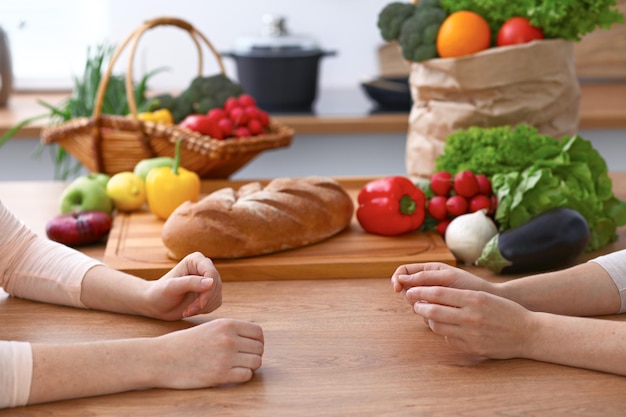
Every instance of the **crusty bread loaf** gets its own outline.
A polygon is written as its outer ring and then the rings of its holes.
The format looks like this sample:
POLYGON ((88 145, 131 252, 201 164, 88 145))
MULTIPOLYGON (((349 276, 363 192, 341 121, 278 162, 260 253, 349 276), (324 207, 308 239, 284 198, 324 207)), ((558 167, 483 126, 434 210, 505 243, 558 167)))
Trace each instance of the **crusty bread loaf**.
POLYGON ((307 177, 303 178, 282 178, 274 179, 264 187, 258 182, 248 183, 238 189, 226 188, 215 191, 195 203, 187 202, 178 207, 165 222, 162 231, 162 239, 171 259, 180 259, 190 253, 198 251, 213 259, 228 259, 267 254, 317 243, 340 232, 350 224, 354 210, 353 201, 344 188, 330 177, 307 177))

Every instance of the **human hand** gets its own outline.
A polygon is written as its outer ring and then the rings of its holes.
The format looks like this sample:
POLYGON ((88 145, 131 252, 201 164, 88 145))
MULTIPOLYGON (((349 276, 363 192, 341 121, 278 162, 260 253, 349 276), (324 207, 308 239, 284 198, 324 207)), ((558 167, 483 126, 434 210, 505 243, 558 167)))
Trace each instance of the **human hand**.
POLYGON ((532 329, 534 313, 512 301, 486 292, 434 286, 428 287, 413 287, 407 290, 407 298, 421 300, 413 305, 414 312, 423 318, 434 333, 445 337, 449 344, 471 354, 497 359, 522 357, 527 340, 534 334, 532 329))
POLYGON ((164 359, 159 359, 155 376, 156 380, 154 386, 177 389, 189 389, 209 387, 225 384, 248 382, 261 365, 264 348, 264 337, 261 327, 257 324, 248 321, 229 319, 217 319, 191 328, 167 334, 156 339, 159 344, 156 355, 163 355, 164 359))
POLYGON ((427 286, 442 286, 463 289, 470 289, 490 292, 494 292, 494 286, 493 284, 466 271, 443 263, 432 262, 430 263, 422 263, 403 265, 397 268, 391 278, 393 288, 395 292, 401 292, 406 300, 411 304, 420 301, 407 293, 407 290, 414 287, 427 286))
POLYGON ((151 281, 146 294, 149 316, 166 320, 176 320, 198 314, 211 312, 221 306, 222 300, 222 284, 220 275, 211 260, 197 251, 187 256, 159 280, 151 281))

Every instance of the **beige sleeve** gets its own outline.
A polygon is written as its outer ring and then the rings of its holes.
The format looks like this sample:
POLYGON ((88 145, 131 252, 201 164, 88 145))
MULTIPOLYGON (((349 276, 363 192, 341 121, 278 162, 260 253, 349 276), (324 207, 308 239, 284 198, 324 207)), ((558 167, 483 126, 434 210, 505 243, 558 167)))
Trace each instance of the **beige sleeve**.
POLYGON ((626 312, 626 249, 625 249, 595 258, 589 261, 597 263, 606 270, 616 285, 620 294, 621 304, 619 313, 623 313, 626 312))
POLYGON ((80 300, 82 280, 88 270, 101 263, 73 249, 37 235, 31 231, 22 223, 0 202, 0 267, 0 286, 7 292, 14 296, 44 302, 85 308, 80 300))
POLYGON ((7 341, 0 341, 0 409, 25 405, 28 402, 32 380, 32 370, 33 366, 32 351, 31 345, 27 342, 7 341))

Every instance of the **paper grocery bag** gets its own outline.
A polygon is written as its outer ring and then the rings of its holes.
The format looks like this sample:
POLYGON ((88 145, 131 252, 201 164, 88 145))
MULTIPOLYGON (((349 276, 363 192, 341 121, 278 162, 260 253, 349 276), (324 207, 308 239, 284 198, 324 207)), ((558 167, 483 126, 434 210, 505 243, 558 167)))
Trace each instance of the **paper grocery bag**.
POLYGON ((442 153, 446 137, 455 130, 476 126, 488 127, 506 125, 528 124, 537 128, 540 133, 558 138, 575 134, 578 128, 580 88, 576 72, 573 54, 573 43, 558 39, 551 39, 504 47, 495 47, 470 56, 458 58, 434 59, 412 64, 409 79, 413 103, 409 118, 409 125, 406 148, 406 162, 408 175, 415 180, 427 178, 434 172, 436 158, 442 153))

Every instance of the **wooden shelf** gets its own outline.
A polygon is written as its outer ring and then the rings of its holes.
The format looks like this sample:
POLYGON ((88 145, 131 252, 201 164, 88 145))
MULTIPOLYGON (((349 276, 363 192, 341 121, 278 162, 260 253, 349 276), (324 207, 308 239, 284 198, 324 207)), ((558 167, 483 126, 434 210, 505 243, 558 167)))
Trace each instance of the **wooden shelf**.
MULTIPOLYGON (((336 99, 341 95, 322 92, 314 113, 271 115, 277 120, 294 128, 297 134, 348 134, 371 133, 402 133, 408 130, 408 113, 401 112, 391 113, 380 113, 371 111, 375 107, 356 90, 342 93, 340 100, 336 99), (333 105, 336 107, 325 110, 333 105), (323 111, 316 110, 323 107, 323 111)), ((581 83, 580 129, 626 129, 626 82, 581 83)), ((4 135, 9 129, 25 119, 38 115, 47 114, 47 110, 37 100, 41 100, 54 105, 59 104, 68 95, 61 93, 25 93, 12 95, 6 108, 0 109, 0 134, 4 135)), ((19 138, 37 138, 47 121, 42 119, 22 128, 14 137, 19 138)))

